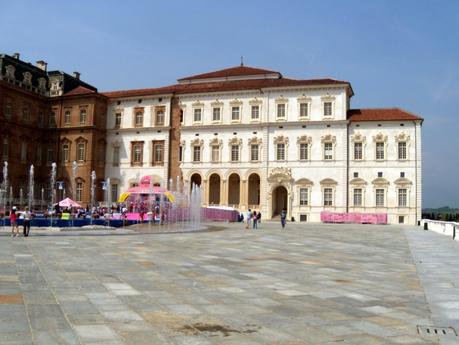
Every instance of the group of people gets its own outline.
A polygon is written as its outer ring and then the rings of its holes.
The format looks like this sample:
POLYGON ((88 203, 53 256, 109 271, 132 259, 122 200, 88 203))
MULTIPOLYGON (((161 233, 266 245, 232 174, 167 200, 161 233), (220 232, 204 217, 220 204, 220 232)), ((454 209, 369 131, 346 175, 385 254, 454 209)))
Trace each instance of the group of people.
MULTIPOLYGON (((259 210, 258 212, 254 210, 248 209, 246 216, 246 222, 245 220, 246 227, 244 228, 249 229, 251 226, 254 230, 258 228, 259 223, 261 223, 261 213, 259 210)), ((287 217, 287 211, 284 207, 280 213, 280 215, 281 225, 282 229, 285 229, 287 217)), ((244 215, 241 213, 239 217, 239 222, 244 222, 244 215)))
POLYGON ((253 229, 257 229, 258 228, 258 224, 261 223, 261 212, 253 211, 250 209, 248 209, 247 214, 246 225, 246 229, 248 229, 252 226, 253 229))
POLYGON ((31 220, 33 216, 28 207, 25 207, 24 211, 20 212, 17 208, 16 206, 13 206, 10 212, 10 223, 12 228, 12 232, 11 236, 12 238, 17 237, 19 236, 19 232, 18 219, 20 215, 21 213, 23 217, 23 233, 24 237, 28 237, 29 236, 31 220))

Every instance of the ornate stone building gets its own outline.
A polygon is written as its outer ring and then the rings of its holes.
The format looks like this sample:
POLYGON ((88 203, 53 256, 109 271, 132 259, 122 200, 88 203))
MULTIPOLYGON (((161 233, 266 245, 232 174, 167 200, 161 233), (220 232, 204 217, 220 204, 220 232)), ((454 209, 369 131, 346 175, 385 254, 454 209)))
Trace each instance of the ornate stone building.
MULTIPOLYGON (((135 98, 151 99, 150 112, 153 112, 153 103, 162 100, 170 104, 171 121, 168 132, 176 130, 175 137, 164 135, 164 140, 170 144, 167 153, 169 160, 168 169, 156 177, 158 182, 181 175, 184 181, 201 185, 204 192, 203 205, 231 206, 241 211, 252 209, 261 211, 264 217, 269 219, 277 216, 282 209, 287 208, 288 216, 300 221, 320 221, 321 211, 346 212, 370 212, 387 213, 390 223, 415 223, 421 214, 421 118, 400 109, 350 109, 350 102, 354 92, 349 82, 332 79, 301 80, 284 78, 280 72, 241 66, 179 79, 178 84, 155 89, 130 90, 105 93, 111 100, 108 123, 110 128, 119 113, 124 111, 129 115, 128 124, 134 121, 135 114, 130 109, 135 98)), ((134 132, 129 124, 124 132, 116 130, 116 142, 124 144, 121 149, 126 153, 125 165, 132 164, 134 132)), ((144 158, 136 176, 152 174, 151 158, 144 158)), ((144 143, 156 140, 158 131, 151 125, 142 135, 144 143)), ((124 169, 114 172, 107 167, 108 174, 117 181, 121 180, 124 169)), ((121 191, 129 187, 135 181, 132 177, 118 186, 121 191)))
POLYGON ((103 200, 102 181, 109 177, 111 182, 112 201, 128 188, 137 184, 142 176, 152 176, 154 184, 167 186, 167 181, 179 179, 201 185, 204 194, 203 205, 231 206, 241 211, 254 209, 262 212, 264 218, 275 218, 285 207, 289 216, 299 221, 319 221, 321 211, 387 213, 389 222, 414 224, 421 215, 421 132, 422 118, 400 109, 350 109, 353 92, 350 82, 332 79, 287 79, 279 72, 244 66, 240 66, 179 79, 177 84, 158 88, 116 91, 99 94, 96 88, 81 81, 79 72, 72 76, 60 71, 47 72, 44 61, 39 61, 36 66, 21 61, 18 56, 0 55, 0 119, 6 124, 0 128, 2 158, 10 163, 10 174, 15 199, 25 187, 28 168, 32 162, 36 167, 37 190, 44 188, 49 196, 49 175, 51 162, 58 162, 58 179, 64 188, 58 191, 58 197, 71 196, 86 205, 90 203, 91 171, 97 174, 95 202, 103 200))

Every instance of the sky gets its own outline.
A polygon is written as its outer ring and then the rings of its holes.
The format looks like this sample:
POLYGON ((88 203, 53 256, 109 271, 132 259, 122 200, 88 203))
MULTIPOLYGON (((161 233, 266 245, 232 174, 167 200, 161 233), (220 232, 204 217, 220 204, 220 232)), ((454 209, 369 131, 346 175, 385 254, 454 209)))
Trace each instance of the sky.
POLYGON ((0 0, 0 53, 20 53, 23 60, 33 62, 43 59, 48 62, 48 69, 82 73, 82 79, 103 91, 163 86, 174 83, 181 77, 238 65, 243 55, 245 65, 280 71, 284 76, 301 79, 328 77, 350 81, 355 93, 351 101, 351 107, 400 107, 423 117, 423 207, 459 206, 459 20, 459 1, 408 0, 376 1, 287 0, 281 1, 256 0, 130 1, 25 1, 0 0))

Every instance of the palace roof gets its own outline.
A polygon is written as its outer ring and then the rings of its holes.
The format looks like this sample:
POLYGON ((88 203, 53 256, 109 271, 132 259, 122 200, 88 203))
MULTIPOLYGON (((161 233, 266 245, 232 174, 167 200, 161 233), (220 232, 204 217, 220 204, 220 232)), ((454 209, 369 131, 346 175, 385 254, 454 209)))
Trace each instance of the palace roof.
POLYGON ((348 119, 352 122, 379 121, 408 121, 423 120, 423 118, 399 108, 369 108, 365 109, 352 109, 348 110, 348 119))
POLYGON ((252 67, 241 65, 239 66, 233 67, 215 71, 196 75, 191 76, 178 79, 179 83, 190 82, 195 82, 203 79, 228 78, 234 77, 255 76, 253 75, 268 77, 281 78, 282 76, 280 72, 252 67))

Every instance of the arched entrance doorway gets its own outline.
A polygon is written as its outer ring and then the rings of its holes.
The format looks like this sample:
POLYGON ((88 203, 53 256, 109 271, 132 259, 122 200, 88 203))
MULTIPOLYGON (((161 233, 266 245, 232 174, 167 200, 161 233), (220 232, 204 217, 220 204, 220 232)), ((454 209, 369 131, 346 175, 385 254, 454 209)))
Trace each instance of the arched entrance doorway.
POLYGON ((288 204, 287 200, 288 196, 288 193, 286 188, 282 186, 279 186, 273 190, 272 197, 272 217, 279 215, 281 211, 285 208, 287 211, 288 204))
POLYGON ((259 208, 260 202, 260 177, 258 174, 254 173, 249 176, 248 181, 248 200, 249 208, 255 208, 255 209, 259 208))
POLYGON ((229 176, 228 181, 228 202, 230 206, 238 207, 240 202, 240 178, 238 174, 234 173, 229 176))
POLYGON ((209 181, 209 204, 212 205, 219 205, 220 203, 220 182, 221 180, 219 175, 215 173, 210 176, 209 181))

